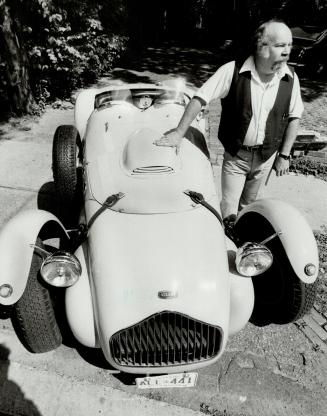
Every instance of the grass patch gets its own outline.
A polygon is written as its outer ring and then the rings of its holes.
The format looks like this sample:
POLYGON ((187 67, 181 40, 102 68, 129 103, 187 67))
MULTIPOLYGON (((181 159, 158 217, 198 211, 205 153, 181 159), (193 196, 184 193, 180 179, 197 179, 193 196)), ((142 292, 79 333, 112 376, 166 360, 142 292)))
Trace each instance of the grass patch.
POLYGON ((306 175, 312 175, 319 179, 327 181, 327 161, 318 159, 310 156, 303 156, 292 159, 290 166, 290 171, 293 172, 306 175))

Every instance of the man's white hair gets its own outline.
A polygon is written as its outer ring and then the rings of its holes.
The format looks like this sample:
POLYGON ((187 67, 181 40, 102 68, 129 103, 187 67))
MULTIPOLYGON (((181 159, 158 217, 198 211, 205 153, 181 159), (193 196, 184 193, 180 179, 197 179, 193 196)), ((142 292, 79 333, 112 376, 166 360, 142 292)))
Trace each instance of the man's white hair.
POLYGON ((273 24, 279 24, 287 28, 289 27, 283 22, 283 21, 275 19, 271 19, 261 24, 256 30, 253 37, 253 42, 254 50, 256 50, 261 47, 267 45, 268 41, 268 28, 273 24))

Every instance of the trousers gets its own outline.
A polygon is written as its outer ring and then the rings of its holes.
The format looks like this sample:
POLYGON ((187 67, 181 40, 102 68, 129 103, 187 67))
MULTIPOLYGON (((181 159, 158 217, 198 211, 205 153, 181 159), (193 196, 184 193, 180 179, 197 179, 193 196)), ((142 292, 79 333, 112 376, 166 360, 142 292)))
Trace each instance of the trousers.
POLYGON ((235 215, 247 205, 262 197, 263 194, 264 184, 269 173, 272 168, 275 159, 276 153, 271 156, 268 160, 264 161, 261 154, 261 150, 250 151, 241 149, 235 157, 225 151, 222 168, 221 179, 221 185, 222 197, 220 206, 223 219, 235 215))

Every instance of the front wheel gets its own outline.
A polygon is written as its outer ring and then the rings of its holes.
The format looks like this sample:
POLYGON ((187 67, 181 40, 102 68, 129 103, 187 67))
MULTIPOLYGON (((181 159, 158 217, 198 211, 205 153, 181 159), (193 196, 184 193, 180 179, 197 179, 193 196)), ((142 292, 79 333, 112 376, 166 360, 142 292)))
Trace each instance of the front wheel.
MULTIPOLYGON (((61 345, 62 341, 61 333, 57 323, 49 291, 45 286, 40 275, 40 269, 42 262, 42 256, 39 250, 34 249, 31 265, 26 287, 22 296, 13 307, 12 319, 13 325, 20 340, 27 350, 34 353, 40 353, 49 351, 54 349, 61 345)), ((41 240, 37 238, 36 247, 43 247, 41 240)))
POLYGON ((63 125, 58 127, 55 133, 53 141, 52 163, 54 182, 59 204, 59 216, 65 225, 71 227, 76 226, 82 201, 82 173, 81 162, 82 156, 81 143, 78 131, 73 125, 63 125))
MULTIPOLYGON (((309 312, 312 308, 315 300, 317 283, 307 284, 301 281, 295 273, 290 263, 281 241, 276 237, 267 244, 273 255, 273 264, 266 272, 260 275, 253 277, 253 282, 255 297, 255 302, 253 311, 250 322, 258 326, 264 326, 271 323, 280 324, 287 324, 296 321, 309 312)), ((276 232, 269 222, 262 215, 255 213, 249 213, 242 216, 236 225, 236 231, 242 243, 246 241, 253 241, 260 242, 276 232)))

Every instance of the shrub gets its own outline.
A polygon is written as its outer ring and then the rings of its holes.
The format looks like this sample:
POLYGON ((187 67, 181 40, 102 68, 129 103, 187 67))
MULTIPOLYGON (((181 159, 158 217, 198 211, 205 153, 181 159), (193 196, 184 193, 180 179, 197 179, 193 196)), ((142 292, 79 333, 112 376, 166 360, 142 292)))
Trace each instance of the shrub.
POLYGON ((304 156, 292 159, 290 167, 290 171, 300 173, 306 175, 313 175, 318 178, 327 181, 327 161, 318 159, 310 156, 304 156))
MULTIPOLYGON (((124 51, 127 39, 123 34, 115 34, 107 28, 105 30, 99 18, 103 1, 94 2, 93 0, 12 0, 11 12, 15 30, 19 39, 19 43, 28 52, 29 62, 28 72, 34 97, 41 106, 47 101, 68 96, 73 89, 94 81, 98 77, 111 70, 114 62, 120 55, 124 51)), ((0 56, 0 82, 2 82, 1 60, 0 56)))
POLYGON ((41 44, 35 45, 30 50, 31 76, 33 81, 34 91, 38 99, 45 100, 49 98, 62 97, 66 96, 71 90, 93 81, 101 75, 111 70, 114 62, 125 48, 125 38, 118 35, 109 35, 103 32, 102 26, 100 21, 93 19, 86 19, 84 30, 77 33, 73 33, 69 24, 64 22, 61 15, 58 14, 49 16, 50 27, 45 29, 48 34, 46 44, 41 44))

